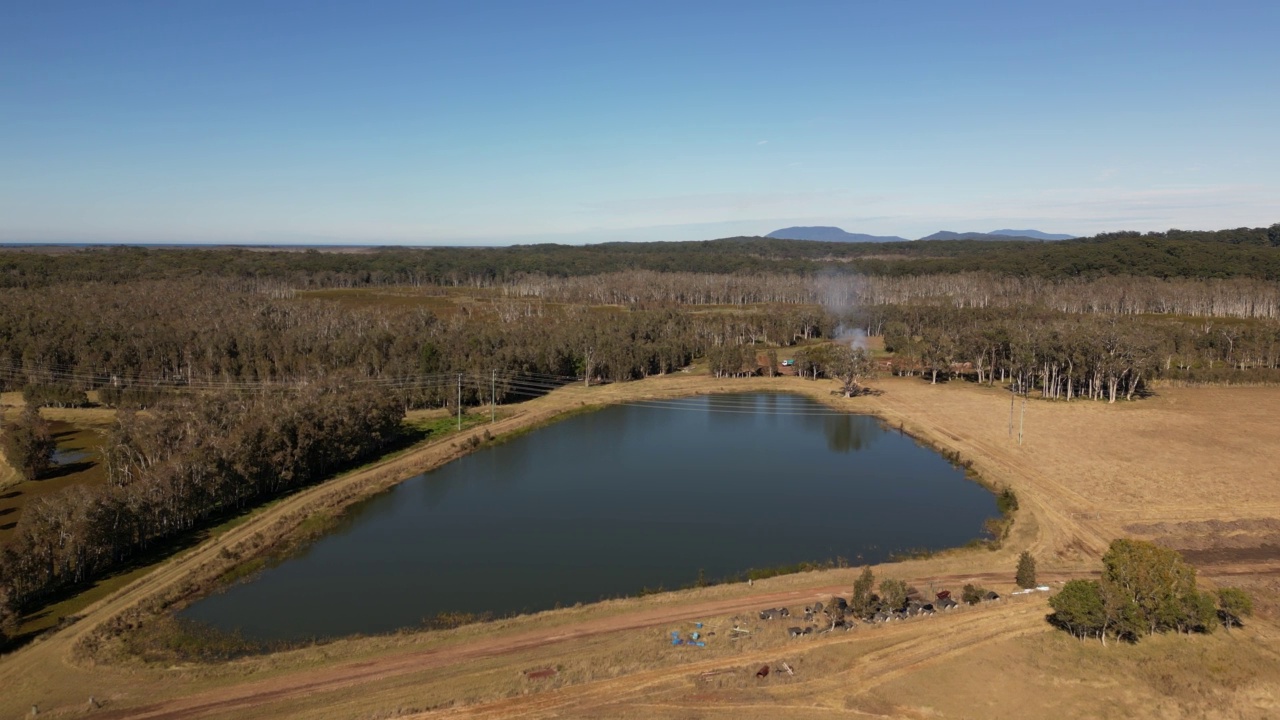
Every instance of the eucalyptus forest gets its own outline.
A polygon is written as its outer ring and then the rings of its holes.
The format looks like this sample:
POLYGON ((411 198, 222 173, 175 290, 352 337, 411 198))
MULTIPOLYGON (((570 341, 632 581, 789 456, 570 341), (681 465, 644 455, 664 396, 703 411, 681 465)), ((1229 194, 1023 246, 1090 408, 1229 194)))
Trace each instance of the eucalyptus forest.
POLYGON ((921 382, 1002 384, 1023 397, 1064 402, 1137 403, 1164 384, 1271 384, 1280 379, 1280 230, 1280 226, 1206 233, 1121 233, 1058 243, 950 241, 862 245, 746 238, 710 242, 495 248, 377 249, 351 252, 203 249, 8 250, 0 254, 0 390, 21 393, 31 411, 8 418, 3 446, 8 463, 30 477, 47 472, 52 451, 47 422, 34 408, 100 406, 119 410, 102 444, 106 483, 67 489, 26 506, 0 553, 0 619, 11 618, 198 529, 386 452, 404 440, 406 410, 512 403, 569 383, 621 383, 703 366, 718 377, 779 373, 779 357, 793 359, 801 377, 839 379, 846 392, 856 392, 876 373, 918 377, 921 382))

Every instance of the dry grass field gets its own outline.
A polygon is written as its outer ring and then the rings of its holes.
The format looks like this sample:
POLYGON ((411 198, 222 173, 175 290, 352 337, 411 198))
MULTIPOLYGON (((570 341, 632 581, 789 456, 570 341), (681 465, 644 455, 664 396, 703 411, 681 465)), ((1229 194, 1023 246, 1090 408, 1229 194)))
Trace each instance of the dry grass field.
POLYGON ((685 373, 638 382, 590 388, 568 387, 521 406, 492 426, 481 426, 318 486, 264 509, 88 608, 76 622, 0 660, 0 717, 20 717, 38 703, 42 717, 247 718, 529 717, 752 718, 907 717, 915 718, 1064 717, 1275 717, 1280 715, 1280 643, 1276 598, 1280 557, 1280 388, 1169 388, 1135 403, 1028 403, 1023 445, 1009 435, 1009 396, 998 389, 893 378, 876 381, 880 396, 848 399, 830 396, 833 384, 786 377, 721 380, 685 373), (583 606, 446 631, 352 639, 216 665, 149 665, 119 654, 110 640, 87 654, 82 643, 113 619, 131 612, 226 567, 225 550, 268 545, 299 522, 458 456, 469 433, 513 433, 585 405, 751 388, 800 392, 841 408, 875 415, 944 450, 958 452, 987 482, 1015 489, 1021 506, 1012 534, 1000 550, 959 550, 877 568, 878 576, 955 589, 972 579, 1007 596, 1001 601, 881 626, 789 639, 782 623, 757 621, 754 610, 777 605, 800 606, 850 589, 856 569, 831 570, 583 606), (1149 638, 1134 646, 1082 644, 1046 624, 1047 593, 1009 597, 1017 552, 1030 547, 1040 560, 1041 581, 1055 582, 1096 572, 1098 557, 1112 538, 1138 535, 1188 550, 1206 583, 1245 585, 1257 594, 1259 615, 1231 634, 1149 638), (689 629, 695 620, 714 633, 706 648, 672 647, 668 632, 689 629), (766 679, 754 674, 765 663, 773 669, 766 679))

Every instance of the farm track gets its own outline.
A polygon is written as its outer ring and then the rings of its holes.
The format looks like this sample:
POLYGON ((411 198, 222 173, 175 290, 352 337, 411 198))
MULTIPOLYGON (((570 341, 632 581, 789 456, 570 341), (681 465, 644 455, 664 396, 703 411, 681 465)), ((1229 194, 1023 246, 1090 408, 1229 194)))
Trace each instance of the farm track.
MULTIPOLYGON (((848 584, 823 582, 823 574, 759 583, 753 591, 728 586, 714 599, 641 600, 567 624, 554 615, 451 644, 426 637, 389 644, 376 638, 342 644, 328 659, 286 657, 264 673, 215 672, 197 667, 162 670, 132 663, 96 665, 76 654, 76 645, 106 623, 223 566, 220 550, 286 535, 297 520, 315 512, 334 510, 458 456, 460 443, 487 430, 499 434, 535 425, 583 405, 712 392, 767 389, 799 392, 841 408, 877 414, 888 423, 970 460, 986 482, 1015 488, 1022 508, 1007 550, 966 552, 894 566, 901 577, 945 583, 1009 583, 1010 575, 990 568, 1011 568, 1015 550, 1030 546, 1044 561, 1042 580, 1088 576, 1108 542, 1133 522, 1189 523, 1216 519, 1280 519, 1273 468, 1255 502, 1230 511, 1224 505, 1185 501, 1199 490, 1186 483, 1150 486, 1181 467, 1148 459, 1156 468, 1120 491, 1146 494, 1152 502, 1117 505, 1104 492, 1116 480, 1073 455, 1081 438, 1066 434, 1060 447, 1034 432, 1050 424, 1055 433, 1080 433, 1085 439, 1123 432, 1127 407, 1042 405, 1035 408, 1026 449, 1007 441, 1001 407, 1007 415, 1007 395, 972 387, 939 388, 893 379, 882 397, 847 400, 827 397, 825 385, 790 378, 720 381, 694 376, 678 376, 594 389, 567 387, 521 406, 517 414, 311 488, 250 516, 244 523, 175 558, 87 610, 78 622, 0 660, 0 716, 20 716, 38 698, 44 715, 80 714, 86 687, 119 686, 126 690, 101 692, 110 702, 93 716, 151 718, 269 716, 347 717, 314 710, 315 699, 378 692, 383 703, 397 681, 430 682, 434 671, 501 658, 553 653, 582 643, 710 616, 725 616, 847 592, 848 584)), ((822 712, 811 697, 843 693, 840 676, 856 676, 859 693, 987 644, 1043 630, 1044 603, 1023 599, 927 620, 916 620, 803 643, 806 649, 843 645, 873 633, 889 642, 828 679, 812 679, 770 688, 779 709, 822 712)), ((698 672, 776 659, 787 649, 774 647, 742 655, 600 677, 527 696, 440 710, 439 715, 477 717, 547 717, 567 714, 628 715, 642 707, 674 716, 732 706, 660 698, 655 688, 684 687, 698 672)), ((1202 565, 1206 576, 1251 578, 1280 576, 1280 559, 1202 565)), ((1218 482, 1242 483, 1257 461, 1247 455, 1218 482)), ((1261 419, 1280 406, 1280 393, 1271 393, 1254 411, 1261 419)), ((1256 438, 1264 457, 1275 437, 1256 438)), ((1196 399, 1195 391, 1183 391, 1175 399, 1196 399)))
MULTIPOLYGON (((94 717, 172 720, 179 718, 232 717, 240 711, 328 693, 337 693, 369 683, 378 683, 472 661, 573 644, 604 635, 674 625, 703 618, 753 613, 768 606, 804 604, 849 591, 846 583, 651 610, 583 622, 570 628, 553 628, 373 660, 364 660, 232 687, 155 704, 98 713, 94 717)), ((895 678, 921 664, 941 661, 976 645, 1027 632, 1043 631, 1046 608, 1041 594, 956 611, 823 636, 803 649, 853 642, 869 632, 894 639, 887 647, 859 657, 845 674, 856 675, 859 688, 865 690, 895 678)), ((531 696, 425 714, 464 717, 545 717, 566 711, 583 710, 594 703, 613 704, 629 697, 641 697, 652 685, 724 668, 727 660, 721 657, 577 685, 531 696)), ((1012 583, 1011 573, 976 573, 920 579, 946 585, 1012 583)), ((1205 569, 1212 575, 1255 574, 1280 575, 1279 562, 1272 564, 1223 565, 1205 569)), ((731 658, 731 666, 762 664, 787 654, 788 648, 775 647, 731 658)), ((1095 576, 1094 572, 1044 574, 1041 579, 1050 583, 1095 576)), ((813 681, 819 686, 842 684, 838 679, 813 681)), ((771 624, 779 632, 788 622, 784 620, 771 624)))
MULTIPOLYGON (((301 677, 267 681, 148 707, 134 708, 120 713, 101 713, 99 718, 126 717, 156 720, 184 717, 201 717, 310 694, 338 691, 372 679, 385 680, 393 676, 424 671, 477 659, 516 653, 559 643, 574 644, 590 638, 611 633, 672 625, 707 617, 748 614, 773 605, 797 605, 828 598, 848 590, 845 584, 757 595, 745 598, 707 602, 633 613, 627 615, 584 622, 569 629, 553 628, 467 644, 463 646, 409 653, 391 658, 342 664, 301 677)), ((929 578, 940 583, 1012 581, 1010 573, 984 573, 975 575, 929 578)), ((724 663, 723 659, 700 664, 682 665, 676 675, 687 675, 724 663)), ((914 621, 886 624, 885 628, 918 624, 927 620, 922 618, 914 621)), ((1046 581, 1063 580, 1088 575, 1078 574, 1046 577, 1046 581)), ((980 613, 966 610, 955 614, 962 616, 980 613)), ((734 661, 752 662, 755 658, 748 656, 734 661)), ((781 628, 787 621, 777 621, 773 624, 781 628)), ((762 654, 778 654, 772 648, 762 654)))

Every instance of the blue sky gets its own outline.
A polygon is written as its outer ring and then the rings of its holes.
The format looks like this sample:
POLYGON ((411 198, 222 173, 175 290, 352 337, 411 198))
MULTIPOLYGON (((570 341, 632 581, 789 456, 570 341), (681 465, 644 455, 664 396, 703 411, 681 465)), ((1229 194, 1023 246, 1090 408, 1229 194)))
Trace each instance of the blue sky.
POLYGON ((1280 62, 1275 53, 1280 2, 821 2, 416 2, 0 0, 0 241, 499 243, 706 239, 800 224, 833 224, 854 231, 918 237, 932 232, 1027 228, 1082 234, 1111 230, 1213 229, 1280 222, 1280 62))

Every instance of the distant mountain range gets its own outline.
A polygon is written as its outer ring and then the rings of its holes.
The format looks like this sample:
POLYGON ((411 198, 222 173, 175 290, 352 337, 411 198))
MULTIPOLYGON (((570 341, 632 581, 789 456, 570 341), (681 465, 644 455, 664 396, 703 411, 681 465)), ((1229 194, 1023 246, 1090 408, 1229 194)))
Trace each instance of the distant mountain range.
POLYGON ((1018 237, 1027 237, 1039 240, 1050 241, 1075 239, 1077 237, 1069 234, 1053 233, 1045 233, 1034 229, 1020 230, 1003 229, 992 231, 987 235, 994 235, 1018 237))
MULTIPOLYGON (((847 232, 838 227, 824 226, 798 226, 776 230, 768 234, 769 238, 833 242, 903 242, 908 240, 898 236, 881 236, 847 232)), ((1074 239, 1073 235, 1045 233, 1034 229, 1020 230, 1003 229, 986 233, 941 231, 919 239, 924 240, 963 240, 967 239, 988 240, 1025 240, 1046 241, 1074 239)))
POLYGON ((858 233, 849 233, 838 227, 822 226, 801 226, 785 228, 771 232, 766 236, 771 238, 833 242, 906 242, 906 238, 895 236, 880 236, 858 233))

